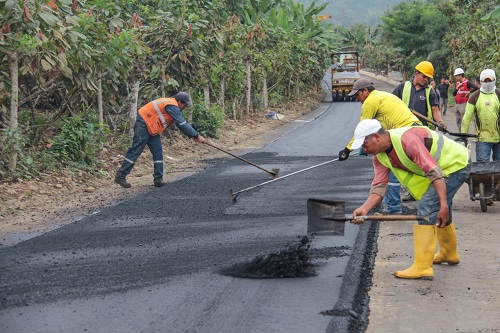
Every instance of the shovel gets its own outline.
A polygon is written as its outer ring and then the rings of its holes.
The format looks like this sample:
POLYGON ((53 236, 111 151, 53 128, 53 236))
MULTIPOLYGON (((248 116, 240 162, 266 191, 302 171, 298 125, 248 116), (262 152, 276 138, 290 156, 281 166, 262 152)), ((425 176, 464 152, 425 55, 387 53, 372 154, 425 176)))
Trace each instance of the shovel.
POLYGON ((412 109, 410 109, 413 114, 422 119, 434 125, 438 128, 443 132, 453 136, 464 138, 470 137, 474 138, 478 138, 476 134, 462 133, 455 133, 451 132, 445 128, 439 123, 431 119, 412 109))
MULTIPOLYGON (((340 201, 332 201, 316 199, 308 199, 307 203, 308 217, 307 234, 343 236, 344 234, 345 222, 352 220, 353 214, 345 215, 345 203, 340 201)), ((370 216, 357 216, 357 218, 361 218, 367 220, 390 221, 396 221, 423 220, 429 222, 429 216, 407 215, 372 215, 370 216)))
POLYGON ((268 173, 271 179, 272 178, 273 179, 277 177, 279 173, 279 169, 275 168, 274 168, 270 171, 256 164, 238 156, 231 153, 208 142, 209 141, 204 141, 202 142, 229 155, 234 157, 259 169, 268 173))

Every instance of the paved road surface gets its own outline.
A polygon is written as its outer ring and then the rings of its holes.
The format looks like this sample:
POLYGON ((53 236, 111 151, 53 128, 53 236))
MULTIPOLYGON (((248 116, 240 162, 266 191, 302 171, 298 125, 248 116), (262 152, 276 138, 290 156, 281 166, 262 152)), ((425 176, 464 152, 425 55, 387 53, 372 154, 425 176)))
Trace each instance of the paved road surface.
MULTIPOLYGON (((317 332, 347 330, 349 319, 354 319, 360 327, 366 324, 366 293, 357 294, 357 290, 363 290, 372 256, 371 244, 365 241, 375 238, 370 224, 360 227, 347 224, 345 237, 315 237, 311 243, 318 256, 313 261, 317 270, 316 277, 288 279, 243 279, 221 275, 218 270, 264 255, 277 252, 288 245, 293 246, 306 234, 307 218, 306 200, 314 198, 346 201, 349 212, 364 200, 372 175, 370 158, 366 157, 353 157, 345 162, 336 162, 239 194, 237 204, 232 204, 228 191, 245 188, 267 180, 265 173, 235 159, 212 161, 213 165, 200 173, 110 207, 94 215, 10 247, 0 249, 0 332, 259 332, 317 332)), ((360 103, 325 103, 314 112, 300 120, 283 127, 278 134, 279 138, 268 146, 245 155, 248 159, 269 169, 278 167, 283 175, 333 159, 349 140, 359 118, 360 103)))

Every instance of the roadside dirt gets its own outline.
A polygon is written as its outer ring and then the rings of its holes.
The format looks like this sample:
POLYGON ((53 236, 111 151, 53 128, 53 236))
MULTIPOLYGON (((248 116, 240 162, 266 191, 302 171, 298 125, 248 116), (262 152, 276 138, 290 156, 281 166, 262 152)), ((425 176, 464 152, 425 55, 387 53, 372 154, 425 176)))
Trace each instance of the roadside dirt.
MULTIPOLYGON (((0 183, 0 246, 8 246, 94 213, 105 207, 137 195, 150 189, 153 184, 152 177, 153 171, 152 156, 147 148, 138 160, 132 172, 127 179, 133 186, 128 189, 124 189, 113 183, 115 174, 123 160, 126 150, 120 151, 109 148, 103 151, 99 157, 103 164, 101 175, 95 175, 77 170, 61 170, 60 172, 48 174, 40 179, 25 181, 0 183)), ((266 114, 271 110, 255 113, 244 119, 238 120, 226 120, 218 139, 209 139, 210 142, 235 154, 240 150, 261 146, 264 142, 259 136, 296 119, 315 109, 323 97, 322 93, 303 99, 299 103, 272 110, 285 116, 279 120, 266 118, 266 114)), ((191 140, 176 132, 172 138, 162 137, 164 155, 165 181, 170 182, 185 177, 206 167, 206 159, 232 157, 209 146, 195 143, 191 140)))
MULTIPOLYGON (((500 292, 498 285, 500 270, 500 259, 498 248, 500 202, 496 201, 485 212, 481 211, 479 201, 471 201, 468 184, 464 184, 453 199, 453 220, 457 233, 458 251, 460 255, 460 264, 454 266, 444 265, 434 265, 434 281, 397 279, 392 275, 394 271, 408 268, 412 264, 414 256, 412 222, 381 222, 377 244, 378 250, 375 262, 373 277, 373 284, 369 293, 370 303, 369 325, 366 333, 405 332, 415 332, 500 333, 500 318, 498 314, 500 307, 500 292)), ((449 129, 455 126, 454 112, 449 112, 443 118, 449 129)), ((406 202, 407 206, 416 207, 417 202, 406 202)), ((471 149, 474 161, 475 146, 473 142, 471 149)))

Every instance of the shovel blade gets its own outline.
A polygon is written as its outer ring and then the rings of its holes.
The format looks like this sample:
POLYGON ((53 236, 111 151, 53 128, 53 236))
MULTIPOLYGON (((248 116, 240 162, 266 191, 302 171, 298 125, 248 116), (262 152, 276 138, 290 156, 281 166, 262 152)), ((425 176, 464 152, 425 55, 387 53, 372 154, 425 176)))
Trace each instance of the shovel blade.
POLYGON ((325 216, 345 216, 345 202, 323 200, 319 199, 308 199, 307 203, 308 217, 307 233, 317 235, 325 235, 344 236, 345 221, 339 221, 324 219, 325 216))

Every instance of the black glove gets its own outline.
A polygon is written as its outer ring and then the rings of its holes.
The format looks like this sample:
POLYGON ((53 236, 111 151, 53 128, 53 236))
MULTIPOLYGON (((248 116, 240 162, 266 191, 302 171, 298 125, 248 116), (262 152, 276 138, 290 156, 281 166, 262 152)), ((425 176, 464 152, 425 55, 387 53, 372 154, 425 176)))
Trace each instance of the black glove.
POLYGON ((346 148, 340 151, 338 155, 339 157, 339 161, 343 161, 348 159, 350 152, 350 151, 346 146, 346 148))

